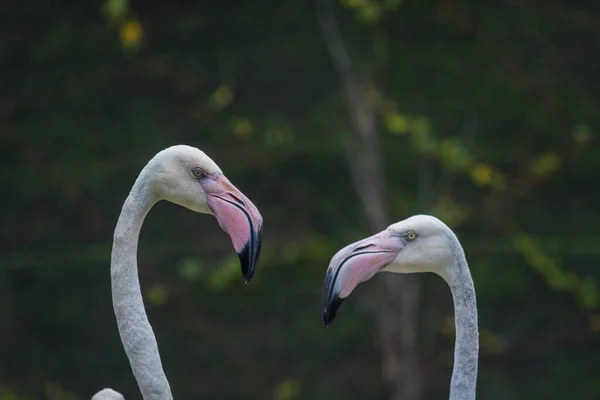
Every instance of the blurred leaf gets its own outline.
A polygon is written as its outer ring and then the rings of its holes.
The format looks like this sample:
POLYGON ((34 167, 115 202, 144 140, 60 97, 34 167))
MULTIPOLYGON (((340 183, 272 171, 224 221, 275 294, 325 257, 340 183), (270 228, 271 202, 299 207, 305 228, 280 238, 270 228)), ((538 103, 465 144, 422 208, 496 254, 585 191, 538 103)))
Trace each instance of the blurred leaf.
POLYGON ((210 288, 218 291, 225 289, 238 279, 240 274, 240 262, 237 256, 231 255, 233 256, 226 257, 214 270, 210 272, 207 278, 207 283, 210 288))
POLYGON ((357 16, 359 20, 368 23, 376 22, 380 19, 382 15, 382 11, 380 6, 374 2, 370 2, 357 9, 357 16))
POLYGON ((147 294, 146 296, 151 305, 158 306, 162 305, 168 300, 168 293, 166 289, 160 285, 156 284, 152 286, 147 290, 147 294))
POLYGON ((110 21, 120 20, 125 17, 128 11, 129 5, 128 0, 107 0, 104 4, 102 8, 106 18, 110 21))
POLYGON ((487 165, 480 163, 474 165, 472 171, 471 175, 473 180, 476 184, 480 186, 484 186, 488 185, 492 182, 493 176, 493 170, 487 165))
POLYGON ((228 86, 220 86, 213 94, 211 97, 211 103, 214 109, 222 109, 228 106, 232 103, 233 99, 233 90, 228 86))
POLYGON ((595 281, 590 277, 586 276, 581 283, 580 293, 580 297, 583 304, 587 308, 593 308, 600 304, 598 296, 598 287, 595 281))
POLYGON ((592 135, 590 130, 587 126, 579 124, 579 125, 574 126, 572 129, 572 134, 573 140, 577 143, 581 145, 587 145, 591 141, 592 135))
POLYGON ((180 262, 177 267, 178 272, 181 277, 187 280, 194 281, 198 280, 202 276, 203 272, 200 264, 198 260, 194 259, 187 258, 180 262))
POLYGON ((136 20, 128 20, 121 26, 120 31, 120 38, 122 43, 124 47, 129 48, 134 48, 139 45, 143 35, 143 30, 141 24, 136 20))
POLYGON ((427 118, 421 117, 417 117, 410 120, 409 123, 409 130, 417 137, 425 137, 431 135, 431 127, 430 123, 427 118))
POLYGON ((450 139, 445 139, 440 142, 438 148, 439 156, 444 164, 451 169, 459 169, 464 168, 470 163, 470 156, 464 148, 459 140, 455 138, 448 138, 450 139))
POLYGON ((436 148, 437 143, 434 137, 430 136, 428 133, 422 132, 419 134, 414 133, 413 140, 413 144, 416 150, 420 153, 429 154, 433 152, 436 148))
POLYGON ((587 277, 581 278, 571 271, 566 271, 561 268, 561 264, 558 258, 554 259, 543 253, 539 245, 535 239, 530 236, 522 234, 523 235, 516 235, 513 239, 516 247, 524 256, 529 264, 540 273, 545 279, 549 287, 555 290, 569 292, 576 296, 583 307, 588 308, 597 307, 598 303, 597 283, 587 277))
POLYGON ((246 117, 235 117, 232 121, 231 126, 237 138, 244 140, 248 140, 252 136, 253 130, 253 126, 250 120, 246 117))
POLYGON ((300 394, 300 385, 298 381, 289 379, 283 381, 276 386, 273 391, 273 400, 289 400, 298 399, 300 394))
POLYGON ((533 173, 537 175, 546 175, 555 172, 560 167, 561 163, 559 156, 555 153, 547 153, 538 157, 530 163, 530 168, 533 173))
POLYGON ((386 126, 389 132, 396 134, 404 134, 408 132, 409 124, 408 118, 404 115, 395 112, 391 112, 386 115, 386 126))

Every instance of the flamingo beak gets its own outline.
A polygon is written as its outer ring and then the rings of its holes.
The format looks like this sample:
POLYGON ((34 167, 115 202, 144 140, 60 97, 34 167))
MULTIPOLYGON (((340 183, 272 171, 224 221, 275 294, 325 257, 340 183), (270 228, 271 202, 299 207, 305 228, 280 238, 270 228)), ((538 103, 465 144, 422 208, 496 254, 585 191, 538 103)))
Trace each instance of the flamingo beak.
POLYGON ((261 248, 263 224, 263 219, 255 205, 223 175, 218 172, 201 178, 200 182, 206 195, 208 205, 221 227, 230 237, 240 260, 243 277, 247 283, 251 280, 256 270, 261 248))
POLYGON ((327 270, 322 292, 322 301, 323 317, 325 325, 329 325, 334 319, 341 304, 360 283, 368 280, 378 272, 394 261, 404 245, 403 241, 395 234, 387 229, 380 233, 347 246, 334 255, 327 270))

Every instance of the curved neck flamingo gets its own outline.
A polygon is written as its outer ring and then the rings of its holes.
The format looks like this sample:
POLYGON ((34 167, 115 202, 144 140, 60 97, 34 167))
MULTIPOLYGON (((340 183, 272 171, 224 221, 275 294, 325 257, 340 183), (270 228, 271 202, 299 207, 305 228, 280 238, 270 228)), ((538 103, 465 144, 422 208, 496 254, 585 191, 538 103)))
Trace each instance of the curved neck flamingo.
MULTIPOLYGON (((193 211, 215 215, 222 229, 229 234, 240 259, 243 275, 247 282, 253 277, 259 258, 262 236, 262 217, 252 202, 228 181, 218 166, 199 149, 181 145, 168 148, 158 153, 142 170, 125 201, 114 232, 111 260, 111 282, 113 306, 119 332, 124 349, 144 400, 172 400, 173 396, 161 362, 157 342, 145 310, 138 274, 137 250, 140 231, 146 215, 157 201, 166 200, 183 206, 193 211)), ((110 389, 106 389, 97 393, 93 399, 122 400, 122 395, 110 389)))
POLYGON ((441 276, 449 285, 454 302, 456 332, 454 365, 450 388, 450 400, 474 400, 476 396, 479 342, 478 337, 478 318, 475 289, 462 246, 452 230, 437 218, 426 215, 417 215, 392 225, 385 230, 375 235, 351 244, 337 252, 332 259, 328 269, 323 287, 323 315, 326 326, 332 322, 341 303, 347 298, 357 285, 369 279, 379 272, 410 273, 432 272, 441 276))

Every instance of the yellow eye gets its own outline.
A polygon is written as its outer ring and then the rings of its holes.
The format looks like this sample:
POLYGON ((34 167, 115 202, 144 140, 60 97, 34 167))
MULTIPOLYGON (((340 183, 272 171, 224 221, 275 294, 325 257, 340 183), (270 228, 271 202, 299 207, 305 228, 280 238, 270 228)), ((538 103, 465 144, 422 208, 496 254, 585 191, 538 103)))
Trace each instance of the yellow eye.
POLYGON ((416 239, 417 238, 417 234, 413 231, 409 231, 405 236, 408 241, 412 241, 416 239))
POLYGON ((201 168, 197 167, 194 167, 192 170, 192 174, 193 174, 195 178, 201 178, 204 176, 204 172, 201 168))

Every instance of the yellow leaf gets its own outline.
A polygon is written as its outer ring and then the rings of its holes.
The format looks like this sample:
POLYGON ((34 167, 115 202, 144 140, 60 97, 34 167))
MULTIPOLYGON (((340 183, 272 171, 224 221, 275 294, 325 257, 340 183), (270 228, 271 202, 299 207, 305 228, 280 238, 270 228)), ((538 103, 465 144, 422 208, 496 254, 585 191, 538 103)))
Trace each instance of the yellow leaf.
POLYGON ((404 115, 393 112, 386 115, 386 126, 389 131, 394 134, 405 134, 408 130, 408 118, 404 115))
POLYGON ((235 134, 239 139, 248 140, 252 136, 253 130, 253 126, 251 122, 248 118, 244 117, 239 117, 234 119, 232 124, 232 128, 235 134))
POLYGON ((120 38, 123 45, 127 47, 132 47, 138 45, 143 35, 143 30, 141 25, 138 21, 134 20, 129 20, 122 25, 120 31, 120 38))
POLYGON ((492 169, 488 166, 484 164, 476 164, 473 169, 472 174, 472 178, 475 183, 481 186, 489 185, 492 180, 494 174, 492 169))
POLYGON ((212 94, 212 101, 216 108, 220 109, 228 106, 232 103, 233 99, 233 92, 231 88, 227 86, 221 86, 212 94))

